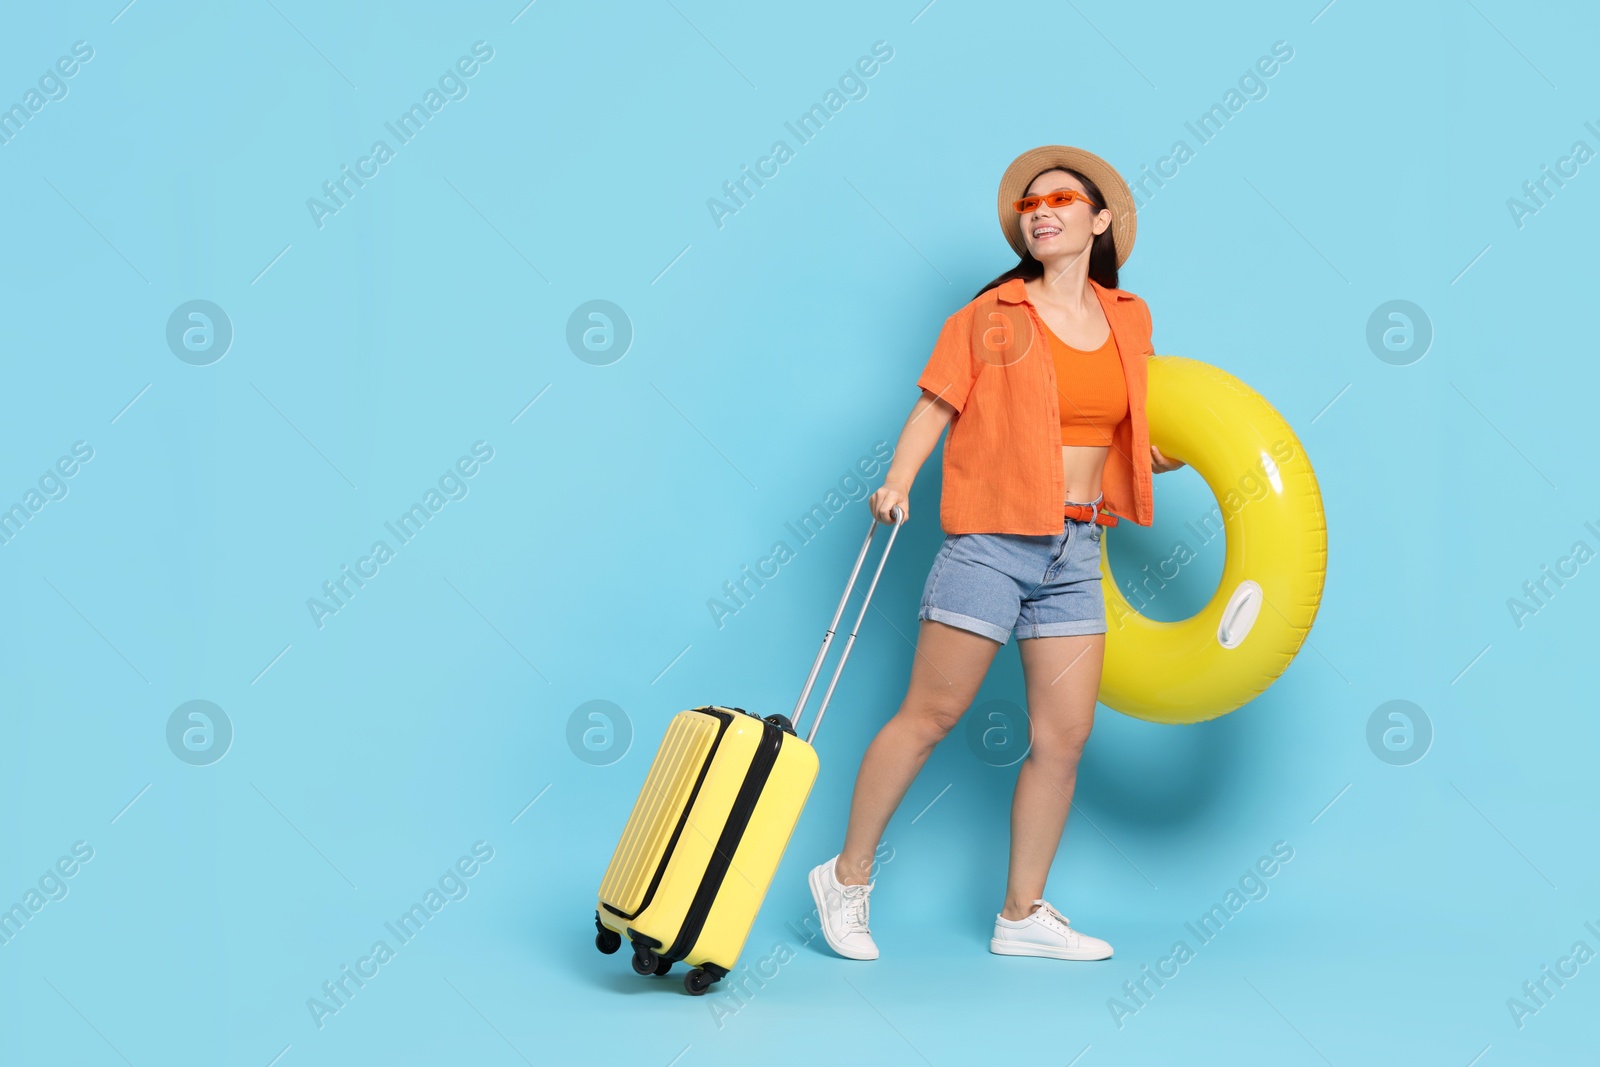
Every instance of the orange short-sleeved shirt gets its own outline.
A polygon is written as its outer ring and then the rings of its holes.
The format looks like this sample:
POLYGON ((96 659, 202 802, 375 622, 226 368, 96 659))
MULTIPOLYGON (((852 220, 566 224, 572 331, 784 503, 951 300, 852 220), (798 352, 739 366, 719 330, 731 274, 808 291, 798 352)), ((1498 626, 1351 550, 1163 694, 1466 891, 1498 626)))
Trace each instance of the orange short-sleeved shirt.
MULTIPOLYGON (((976 533, 1057 534, 1064 529, 1065 482, 1061 459, 1059 402, 1055 366, 1049 351, 1047 329, 1030 302, 1022 279, 1012 279, 976 298, 947 318, 917 385, 955 408, 944 450, 941 525, 946 534, 976 533)), ((1148 357, 1153 354, 1150 311, 1141 297, 1123 290, 1106 288, 1089 279, 1113 331, 1126 386, 1128 411, 1115 430, 1102 477, 1103 510, 1147 527, 1154 520, 1150 451, 1146 406, 1148 357)))

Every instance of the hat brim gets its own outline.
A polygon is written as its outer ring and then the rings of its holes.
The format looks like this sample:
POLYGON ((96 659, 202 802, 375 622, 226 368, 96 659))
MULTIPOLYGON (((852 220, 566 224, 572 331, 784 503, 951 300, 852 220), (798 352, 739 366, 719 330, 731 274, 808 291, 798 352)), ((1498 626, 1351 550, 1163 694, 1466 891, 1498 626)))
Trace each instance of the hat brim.
POLYGON ((999 185, 998 210, 1000 224, 1008 242, 1020 257, 1029 254, 1021 228, 1021 218, 1013 204, 1025 195, 1028 184, 1040 173, 1053 168, 1069 168, 1085 175, 1097 185, 1113 215, 1112 232, 1117 252, 1117 264, 1119 269, 1131 252, 1136 234, 1136 210, 1131 190, 1118 171, 1099 156, 1080 148, 1060 145, 1048 145, 1034 148, 1017 156, 1005 170, 999 185))

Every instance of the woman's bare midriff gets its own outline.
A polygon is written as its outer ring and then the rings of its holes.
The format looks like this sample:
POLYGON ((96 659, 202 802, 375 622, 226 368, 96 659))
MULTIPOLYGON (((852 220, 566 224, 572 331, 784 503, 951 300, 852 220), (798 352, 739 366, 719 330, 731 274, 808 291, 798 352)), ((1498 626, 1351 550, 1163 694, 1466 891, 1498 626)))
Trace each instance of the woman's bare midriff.
POLYGON ((1085 446, 1063 445, 1061 449, 1066 491, 1065 500, 1084 503, 1092 501, 1101 493, 1102 474, 1109 448, 1105 446, 1085 446))

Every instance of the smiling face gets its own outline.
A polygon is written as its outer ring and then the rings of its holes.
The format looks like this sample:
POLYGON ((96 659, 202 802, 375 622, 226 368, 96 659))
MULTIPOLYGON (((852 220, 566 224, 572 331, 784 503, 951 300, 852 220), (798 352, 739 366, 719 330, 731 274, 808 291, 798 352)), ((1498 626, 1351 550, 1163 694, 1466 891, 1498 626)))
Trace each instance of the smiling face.
MULTIPOLYGON (((1041 262, 1072 258, 1087 253, 1095 236, 1110 227, 1111 215, 1109 210, 1095 211, 1087 201, 1077 200, 1064 207, 1055 209, 1041 202, 1034 210, 1019 216, 1022 235, 1029 252, 1041 262)), ((1041 174, 1030 183, 1023 196, 1041 195, 1058 190, 1069 189, 1088 194, 1081 181, 1067 171, 1051 170, 1041 174)))

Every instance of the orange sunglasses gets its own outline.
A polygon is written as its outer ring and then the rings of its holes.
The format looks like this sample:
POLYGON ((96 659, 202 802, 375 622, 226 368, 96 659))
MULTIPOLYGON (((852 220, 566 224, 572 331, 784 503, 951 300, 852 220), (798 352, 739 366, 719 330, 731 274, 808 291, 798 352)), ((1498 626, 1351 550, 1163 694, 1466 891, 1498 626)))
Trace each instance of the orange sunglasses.
POLYGON ((1066 189, 1039 195, 1027 196, 1015 201, 1013 206, 1019 214, 1031 212, 1042 204, 1055 208, 1065 207, 1077 200, 1082 200, 1094 208, 1094 202, 1084 193, 1076 190, 1066 189))

